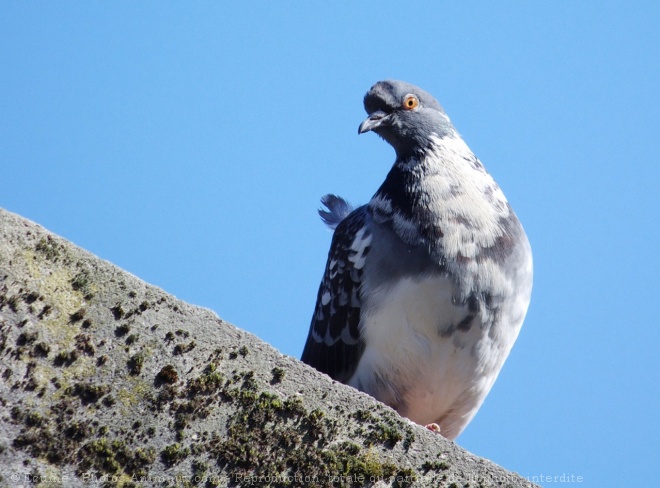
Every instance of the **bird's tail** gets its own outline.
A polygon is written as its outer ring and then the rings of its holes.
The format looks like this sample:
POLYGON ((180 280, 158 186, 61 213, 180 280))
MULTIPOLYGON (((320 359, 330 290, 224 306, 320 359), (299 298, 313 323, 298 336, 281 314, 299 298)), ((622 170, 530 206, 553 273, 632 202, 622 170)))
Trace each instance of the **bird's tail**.
POLYGON ((321 198, 321 203, 329 210, 319 209, 318 211, 320 216, 323 221, 330 229, 334 230, 344 218, 348 216, 353 211, 353 207, 347 201, 340 197, 332 194, 327 194, 321 198))

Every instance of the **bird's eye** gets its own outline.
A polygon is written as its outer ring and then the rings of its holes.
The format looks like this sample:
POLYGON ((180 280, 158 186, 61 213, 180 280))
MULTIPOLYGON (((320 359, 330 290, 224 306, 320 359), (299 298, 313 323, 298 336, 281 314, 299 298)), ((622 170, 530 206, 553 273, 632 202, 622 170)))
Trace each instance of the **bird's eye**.
POLYGON ((419 104, 419 101, 417 97, 413 95, 407 95, 404 99, 403 103, 402 105, 404 109, 409 110, 413 110, 417 108, 419 104))

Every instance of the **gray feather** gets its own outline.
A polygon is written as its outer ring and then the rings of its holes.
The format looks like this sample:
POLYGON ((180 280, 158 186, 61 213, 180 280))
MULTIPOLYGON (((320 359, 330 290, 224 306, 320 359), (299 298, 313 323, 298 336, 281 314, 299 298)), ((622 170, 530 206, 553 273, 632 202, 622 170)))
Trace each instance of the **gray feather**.
POLYGON ((323 221, 331 230, 335 230, 339 223, 343 220, 353 211, 353 207, 344 199, 336 195, 328 194, 321 198, 321 203, 329 210, 319 209, 318 211, 320 216, 323 221))

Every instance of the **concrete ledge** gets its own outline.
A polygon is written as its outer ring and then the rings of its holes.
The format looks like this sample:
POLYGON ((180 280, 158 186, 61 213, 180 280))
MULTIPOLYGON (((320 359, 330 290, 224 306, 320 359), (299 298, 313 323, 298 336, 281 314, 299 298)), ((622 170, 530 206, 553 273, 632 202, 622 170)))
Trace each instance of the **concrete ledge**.
POLYGON ((223 321, 209 310, 189 305, 56 236, 36 224, 0 208, 0 486, 349 486, 532 487, 531 483, 398 416, 393 410, 281 353, 254 336, 223 321))

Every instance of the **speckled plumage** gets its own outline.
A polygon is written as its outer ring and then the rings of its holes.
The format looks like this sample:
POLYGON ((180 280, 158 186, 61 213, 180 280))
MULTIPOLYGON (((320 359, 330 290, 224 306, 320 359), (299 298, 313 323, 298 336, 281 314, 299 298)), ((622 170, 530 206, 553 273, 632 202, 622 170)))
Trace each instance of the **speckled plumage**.
POLYGON ((420 424, 438 423, 443 436, 454 440, 476 413, 493 384, 521 328, 530 299, 532 283, 531 248, 520 223, 497 184, 459 136, 439 103, 429 93, 401 81, 386 81, 375 84, 365 96, 365 108, 369 116, 361 125, 359 132, 374 131, 394 147, 397 156, 394 165, 369 203, 354 210, 341 198, 328 194, 323 201, 329 211, 321 211, 322 218, 335 232, 302 360, 338 380, 360 389, 398 410, 401 414, 420 424))

